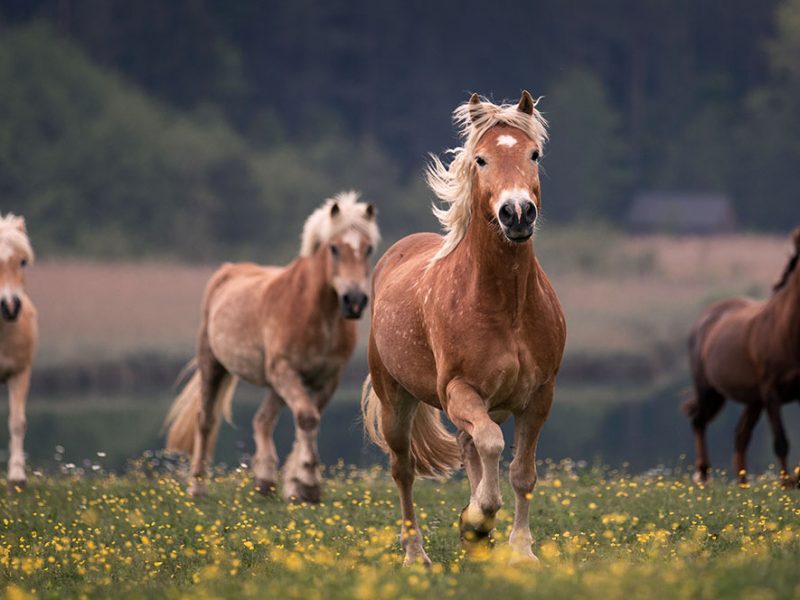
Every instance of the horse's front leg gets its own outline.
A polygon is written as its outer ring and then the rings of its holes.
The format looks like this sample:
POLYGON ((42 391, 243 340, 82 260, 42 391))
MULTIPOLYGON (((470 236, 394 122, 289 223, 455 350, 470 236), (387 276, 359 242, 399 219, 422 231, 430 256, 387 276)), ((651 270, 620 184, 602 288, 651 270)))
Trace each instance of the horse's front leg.
POLYGON ((781 412, 782 401, 780 395, 772 391, 772 389, 766 388, 762 390, 762 395, 773 436, 773 444, 774 452, 779 461, 781 470, 781 479, 785 487, 793 487, 798 484, 790 472, 788 466, 788 458, 789 444, 783 424, 781 412))
POLYGON ((276 487, 278 467, 278 458, 273 437, 280 411, 285 404, 281 398, 273 389, 269 389, 259 409, 253 419, 253 429, 256 451, 252 460, 252 466, 254 477, 254 483, 256 491, 265 496, 272 495, 276 487))
POLYGON ((537 481, 536 460, 536 448, 539 435, 549 413, 554 393, 555 384, 551 383, 535 394, 531 401, 522 413, 515 416, 514 447, 514 456, 509 469, 509 479, 515 495, 515 510, 513 526, 509 541, 512 551, 511 562, 525 562, 538 563, 538 559, 532 551, 532 537, 530 527, 529 512, 533 489, 537 481))
POLYGON ((286 500, 306 502, 319 502, 321 497, 321 480, 317 442, 320 420, 320 408, 308 393, 298 373, 285 361, 280 361, 267 370, 270 383, 292 412, 295 426, 295 438, 292 450, 284 466, 284 482, 283 495, 286 500))
MULTIPOLYGON (((501 429, 490 417, 483 400, 473 387, 460 380, 452 380, 447 387, 447 414, 456 427, 470 437, 480 463, 480 474, 475 464, 470 470, 471 488, 470 502, 462 512, 459 522, 463 544, 470 550, 475 542, 479 543, 489 538, 494 527, 496 514, 501 507, 502 501, 499 483, 499 462, 504 446, 504 441, 501 429), (476 486, 473 480, 479 476, 480 478, 476 486)), ((468 454, 471 450, 468 444, 464 448, 468 454)))
POLYGON ((10 450, 8 473, 8 485, 11 490, 20 489, 24 487, 26 483, 24 447, 24 439, 26 428, 26 421, 25 408, 29 389, 31 374, 31 367, 14 376, 8 380, 10 407, 9 416, 10 450))

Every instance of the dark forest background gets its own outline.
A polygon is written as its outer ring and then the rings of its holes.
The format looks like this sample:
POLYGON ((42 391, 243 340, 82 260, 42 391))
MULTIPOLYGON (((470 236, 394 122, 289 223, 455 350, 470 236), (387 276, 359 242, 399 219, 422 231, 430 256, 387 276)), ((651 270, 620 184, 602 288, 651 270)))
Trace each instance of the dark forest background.
POLYGON ((26 214, 41 252, 120 257, 158 254, 201 261, 236 256, 292 255, 302 219, 323 198, 344 187, 357 187, 378 204, 388 239, 413 230, 436 228, 429 209, 432 198, 420 178, 427 154, 456 144, 450 120, 451 110, 473 90, 497 99, 516 99, 524 87, 543 97, 540 107, 550 120, 552 141, 543 160, 544 215, 550 223, 589 222, 619 223, 635 192, 656 189, 724 192, 733 198, 743 229, 779 230, 800 219, 800 0, 621 0, 462 1, 368 0, 225 1, 207 0, 0 0, 0 208, 26 214))

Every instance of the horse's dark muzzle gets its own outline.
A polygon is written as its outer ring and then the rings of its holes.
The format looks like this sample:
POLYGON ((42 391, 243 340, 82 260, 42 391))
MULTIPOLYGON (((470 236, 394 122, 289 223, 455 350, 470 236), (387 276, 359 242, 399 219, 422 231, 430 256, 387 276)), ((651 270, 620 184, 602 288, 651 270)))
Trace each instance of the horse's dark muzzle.
POLYGON ((0 313, 5 320, 11 322, 15 321, 18 317, 21 311, 22 304, 20 298, 16 296, 13 296, 10 303, 4 297, 0 302, 0 313))
POLYGON ((360 319, 368 303, 368 295, 362 292, 353 290, 355 291, 349 291, 340 297, 340 306, 343 316, 348 319, 360 319))
POLYGON ((534 226, 538 212, 535 204, 529 200, 508 200, 500 208, 498 214, 498 219, 504 234, 508 240, 518 243, 522 243, 527 241, 533 236, 534 226))

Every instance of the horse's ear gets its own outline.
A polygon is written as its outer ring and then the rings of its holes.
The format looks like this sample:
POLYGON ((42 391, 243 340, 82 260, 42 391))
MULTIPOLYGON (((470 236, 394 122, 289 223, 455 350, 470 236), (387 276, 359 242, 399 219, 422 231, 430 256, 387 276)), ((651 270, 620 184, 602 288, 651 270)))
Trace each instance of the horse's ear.
POLYGON ((469 103, 469 109, 470 119, 473 123, 480 118, 483 112, 482 104, 479 96, 477 93, 473 93, 470 98, 469 103))
POLYGON ((330 214, 331 218, 334 218, 340 214, 341 210, 337 202, 333 202, 330 208, 330 214))
POLYGON ((798 228, 795 228, 792 234, 792 238, 794 242, 795 246, 798 251, 800 251, 800 227, 796 227, 798 228))
POLYGON ((366 218, 370 220, 374 220, 377 213, 377 210, 373 203, 367 203, 365 210, 365 214, 366 218))
POLYGON ((533 99, 530 93, 526 90, 524 90, 519 101, 517 108, 519 111, 532 116, 534 110, 535 104, 533 99))

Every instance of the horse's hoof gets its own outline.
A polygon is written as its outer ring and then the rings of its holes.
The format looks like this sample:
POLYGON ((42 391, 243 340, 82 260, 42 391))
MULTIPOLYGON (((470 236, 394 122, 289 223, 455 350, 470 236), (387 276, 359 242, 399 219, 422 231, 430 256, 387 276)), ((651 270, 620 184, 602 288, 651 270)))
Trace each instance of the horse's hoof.
POLYGON ((187 489, 187 495, 193 498, 201 498, 207 496, 208 492, 207 486, 205 482, 199 480, 195 480, 190 483, 187 489))
POLYGON ((482 523, 474 524, 470 519, 465 518, 465 514, 469 508, 469 505, 463 509, 459 518, 459 525, 461 546, 468 554, 473 555, 480 554, 494 547, 494 541, 493 536, 495 518, 486 518, 482 523))
POLYGON ((321 487, 319 484, 309 485, 303 483, 295 479, 288 484, 284 492, 284 497, 287 502, 300 503, 319 503, 321 500, 321 487))
POLYGON ((692 480, 694 484, 700 486, 704 486, 708 484, 709 479, 708 474, 698 470, 692 474, 692 480))
POLYGON ((273 497, 277 489, 276 482, 262 479, 255 478, 254 485, 256 491, 261 495, 265 497, 273 497))
POLYGON ((523 550, 512 549, 511 555, 509 559, 509 565, 516 566, 527 566, 534 567, 539 566, 540 562, 537 556, 529 549, 527 551, 523 550))
POLYGON ((8 488, 9 492, 22 492, 26 488, 27 482, 26 480, 8 480, 8 488))
POLYGON ((430 568, 432 566, 432 562, 423 549, 421 549, 411 554, 406 554, 403 564, 404 567, 411 567, 415 565, 420 565, 426 568, 430 568))

